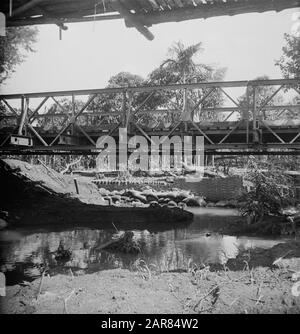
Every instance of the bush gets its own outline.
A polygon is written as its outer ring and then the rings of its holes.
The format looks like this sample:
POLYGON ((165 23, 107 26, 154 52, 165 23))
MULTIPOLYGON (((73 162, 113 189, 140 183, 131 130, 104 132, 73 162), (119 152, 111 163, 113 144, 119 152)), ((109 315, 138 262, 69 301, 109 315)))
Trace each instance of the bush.
POLYGON ((272 215, 280 215, 283 207, 294 203, 294 193, 292 185, 292 181, 290 177, 284 174, 283 170, 272 165, 264 166, 269 168, 261 169, 258 168, 258 164, 255 160, 251 160, 244 176, 244 180, 249 186, 248 192, 244 194, 242 200, 244 204, 240 209, 242 216, 249 216, 250 223, 261 222, 265 216, 272 215))

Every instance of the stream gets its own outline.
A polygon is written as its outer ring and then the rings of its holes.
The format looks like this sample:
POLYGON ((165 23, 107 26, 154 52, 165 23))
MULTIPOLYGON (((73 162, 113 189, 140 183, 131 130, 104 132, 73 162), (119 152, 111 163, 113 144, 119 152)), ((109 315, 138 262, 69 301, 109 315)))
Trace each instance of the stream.
POLYGON ((196 264, 207 263, 224 263, 227 259, 236 257, 239 252, 252 248, 270 248, 277 244, 286 240, 282 238, 274 239, 224 235, 212 232, 216 227, 231 221, 238 213, 233 209, 209 208, 199 208, 189 210, 194 213, 194 218, 192 223, 186 226, 169 226, 165 228, 156 222, 149 224, 144 228, 131 226, 129 230, 133 230, 135 237, 141 244, 142 253, 137 255, 120 254, 108 252, 98 248, 116 235, 124 231, 125 227, 114 226, 80 227, 63 229, 56 226, 44 228, 32 228, 12 230, 5 230, 0 232, 0 271, 5 272, 7 285, 12 285, 35 279, 40 276, 46 263, 50 276, 60 273, 82 275, 108 269, 121 268, 135 270, 137 261, 144 260, 147 265, 160 271, 176 271, 185 270, 192 261, 196 264), (71 252, 71 257, 63 260, 55 259, 55 253, 60 245, 71 252))

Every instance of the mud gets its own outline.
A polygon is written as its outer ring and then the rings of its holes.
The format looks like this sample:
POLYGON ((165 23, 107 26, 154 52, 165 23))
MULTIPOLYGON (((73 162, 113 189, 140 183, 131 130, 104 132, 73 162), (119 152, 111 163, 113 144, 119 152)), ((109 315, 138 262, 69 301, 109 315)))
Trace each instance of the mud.
POLYGON ((59 275, 51 277, 45 276, 23 286, 19 285, 7 287, 7 296, 1 299, 1 313, 134 313, 231 313, 300 313, 300 298, 293 295, 291 291, 295 281, 295 272, 300 271, 300 242, 295 242, 280 244, 268 250, 249 251, 239 255, 238 259, 230 259, 226 264, 213 266, 202 264, 189 263, 184 272, 158 272, 149 265, 141 262, 137 264, 136 271, 130 271, 122 269, 109 270, 87 275, 59 275))

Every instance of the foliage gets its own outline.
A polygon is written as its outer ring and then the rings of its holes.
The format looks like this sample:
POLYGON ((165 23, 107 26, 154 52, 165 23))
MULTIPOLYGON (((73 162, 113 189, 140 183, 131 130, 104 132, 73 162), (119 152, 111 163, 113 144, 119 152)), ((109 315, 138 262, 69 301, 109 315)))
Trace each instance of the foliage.
MULTIPOLYGON (((255 91, 256 105, 256 106, 259 111, 259 108, 265 104, 268 100, 275 92, 277 88, 275 88, 272 86, 257 86, 255 91)), ((270 106, 283 104, 282 103, 283 101, 283 97, 279 94, 281 93, 278 93, 266 104, 270 106)), ((264 119, 271 119, 276 118, 277 114, 281 112, 281 111, 275 112, 277 111, 268 111, 264 110, 264 119)), ((249 86, 249 106, 252 110, 254 106, 254 92, 253 87, 249 86)), ((242 107, 246 107, 248 104, 247 100, 247 96, 248 95, 244 94, 238 99, 239 103, 242 107)), ((261 76, 254 79, 255 80, 267 80, 271 79, 267 76, 261 76)))
POLYGON ((276 65, 280 67, 282 73, 285 78, 299 78, 300 76, 300 38, 292 35, 286 34, 283 36, 285 37, 286 45, 282 48, 283 54, 280 59, 276 61, 276 65))
POLYGON ((6 36, 0 36, 0 84, 6 79, 14 72, 16 65, 17 65, 24 61, 27 52, 34 52, 33 45, 37 40, 37 35, 38 31, 37 28, 31 27, 16 27, 12 28, 6 28, 6 36))
MULTIPOLYGON (((289 171, 296 171, 299 169, 300 161, 300 156, 294 155, 262 155, 256 157, 256 162, 257 168, 262 169, 268 169, 270 165, 276 166, 282 170, 289 171)), ((235 175, 237 169, 242 169, 250 164, 253 159, 254 158, 250 156, 237 155, 235 156, 224 156, 215 158, 215 166, 218 171, 222 172, 226 175, 235 175)))
MULTIPOLYGON (((203 50, 200 43, 186 47, 183 43, 177 41, 169 50, 168 54, 170 57, 163 61, 159 68, 155 69, 149 74, 147 82, 151 85, 165 85, 179 83, 197 83, 205 81, 219 81, 223 80, 226 70, 223 68, 217 68, 213 66, 200 63, 194 60, 203 50)), ((185 99, 185 91, 167 91, 161 92, 155 96, 155 103, 157 107, 176 110, 180 111, 187 107, 192 109, 201 98, 208 93, 209 89, 200 89, 200 90, 188 92, 185 99)), ((222 104, 221 92, 213 92, 206 100, 206 107, 217 106, 222 104)), ((202 118, 211 119, 215 117, 215 113, 210 115, 202 115, 202 118)), ((201 104, 195 111, 196 112, 201 113, 201 108, 205 105, 201 104)))
MULTIPOLYGON (((106 95, 101 95, 96 98, 91 104, 91 108, 95 111, 100 111, 105 113, 110 112, 114 112, 122 110, 123 102, 123 98, 122 94, 104 94, 106 95)), ((141 76, 129 73, 130 72, 120 72, 109 79, 108 83, 107 88, 113 88, 132 87, 141 86, 145 84, 145 80, 141 76)), ((139 103, 142 98, 139 96, 142 94, 135 94, 132 98, 131 103, 131 107, 135 108, 139 103)), ((129 102, 127 100, 127 108, 129 102)))
POLYGON ((61 172, 65 170, 67 166, 75 161, 79 161, 79 163, 73 166, 73 170, 83 170, 92 169, 96 167, 96 156, 88 155, 81 156, 80 162, 78 156, 72 155, 59 155, 61 156, 54 155, 23 155, 19 156, 13 155, 15 156, 5 156, 5 158, 12 158, 27 162, 31 164, 36 164, 36 165, 40 164, 39 160, 43 162, 44 164, 57 171, 57 172, 61 172))
MULTIPOLYGON (((111 77, 108 83, 107 88, 131 87, 161 85, 180 83, 222 80, 225 73, 225 69, 194 62, 194 57, 198 55, 202 50, 200 43, 186 47, 180 42, 173 45, 169 51, 170 58, 163 61, 159 68, 152 71, 145 80, 140 76, 126 72, 121 72, 111 77)), ((171 110, 160 114, 144 113, 142 117, 140 113, 135 121, 142 125, 157 124, 157 116, 165 124, 173 124, 179 120, 181 111, 184 107, 184 92, 180 91, 156 91, 153 95, 143 106, 143 111, 152 110, 171 110)), ((105 123, 120 121, 120 116, 114 114, 126 109, 136 110, 144 101, 149 96, 150 92, 137 92, 133 94, 127 94, 125 104, 124 103, 124 97, 122 93, 117 94, 113 93, 101 94, 94 99, 89 108, 95 112, 111 113, 111 116, 106 116, 105 123)), ((195 91, 191 91, 187 97, 191 108, 209 91, 206 89, 195 91)), ((222 105, 221 92, 214 92, 206 99, 206 106, 222 105)), ((202 119, 212 119, 217 115, 213 114, 211 115, 201 115, 202 119)), ((201 112, 202 104, 195 112, 201 112)))
MULTIPOLYGON (((279 67, 282 73, 285 78, 300 78, 300 38, 292 35, 286 34, 283 36, 285 37, 286 45, 282 48, 283 54, 280 59, 276 61, 275 65, 279 67)), ((300 100, 299 93, 292 101, 293 104, 299 104, 300 100)), ((297 85, 298 91, 300 91, 300 85, 297 85)))
POLYGON ((274 166, 274 165, 266 163, 267 169, 260 169, 256 159, 252 158, 249 162, 244 178, 250 189, 243 197, 245 203, 241 208, 242 215, 251 217, 251 222, 253 223, 262 221, 263 218, 268 215, 280 215, 281 209, 285 206, 293 203, 292 180, 288 176, 283 173, 283 169, 274 166))

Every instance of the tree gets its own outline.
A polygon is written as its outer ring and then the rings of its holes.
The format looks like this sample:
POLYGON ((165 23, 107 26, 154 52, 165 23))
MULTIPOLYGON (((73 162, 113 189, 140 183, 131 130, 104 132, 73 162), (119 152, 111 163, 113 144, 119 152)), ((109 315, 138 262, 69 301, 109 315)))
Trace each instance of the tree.
POLYGON ((243 195, 242 201, 243 199, 244 204, 240 209, 243 216, 248 216, 251 223, 262 222, 265 217, 269 215, 280 215, 283 207, 294 204, 294 193, 292 189, 292 182, 291 178, 284 174, 282 166, 277 166, 267 162, 265 163, 264 170, 260 161, 255 158, 251 158, 244 176, 244 182, 250 186, 250 191, 243 195))
MULTIPOLYGON (((213 66, 196 62, 195 59, 203 50, 201 43, 194 44, 186 47, 183 43, 177 41, 169 50, 168 55, 170 57, 161 63, 160 67, 151 72, 147 81, 149 85, 164 85, 178 83, 196 83, 206 81, 218 81, 223 79, 226 71, 224 68, 216 68, 213 66)), ((169 109, 174 109, 180 111, 184 111, 189 108, 192 109, 195 105, 208 91, 208 89, 200 89, 196 91, 167 91, 156 93, 154 101, 157 107, 161 107, 169 109)), ((222 104, 221 92, 214 92, 206 100, 206 106, 214 106, 222 104)), ((201 115, 207 118, 213 118, 215 114, 210 115, 201 115)), ((196 112, 201 113, 202 104, 196 110, 196 112)))
MULTIPOLYGON (((122 110, 123 102, 123 98, 122 93, 114 94, 103 94, 95 98, 91 105, 91 109, 95 111, 107 113, 108 112, 116 112, 122 110)), ((114 88, 131 87, 142 86, 145 84, 145 80, 141 76, 129 73, 130 72, 120 72, 109 79, 108 83, 107 88, 114 88)), ((135 108, 138 104, 141 99, 141 93, 137 93, 132 96, 131 102, 131 107, 135 108)), ((126 102, 128 108, 129 101, 126 102)))
MULTIPOLYGON (((300 78, 300 37, 287 34, 285 36, 286 45, 282 48, 283 54, 280 59, 276 61, 275 65, 280 67, 282 73, 285 78, 300 78)), ((300 99, 299 95, 295 96, 292 102, 294 104, 300 104, 300 99)), ((300 93, 300 84, 297 88, 300 93)))
POLYGON ((15 70, 16 65, 20 64, 26 57, 26 53, 30 52, 34 52, 33 45, 37 40, 37 36, 38 32, 37 28, 33 27, 16 27, 12 28, 7 28, 5 37, 0 36, 0 83, 3 83, 15 70))
MULTIPOLYGON (((257 109, 264 105, 276 90, 276 88, 269 86, 256 86, 255 94, 256 104, 257 109)), ((283 97, 278 92, 267 104, 268 106, 279 105, 283 102, 283 97)), ((249 108, 253 111, 254 103, 254 92, 253 87, 249 86, 249 108)), ((269 119, 276 118, 277 114, 274 110, 270 112, 263 110, 264 115, 264 119, 269 119)), ((246 94, 243 94, 238 100, 240 105, 243 107, 247 107, 248 103, 246 94)), ((265 76, 260 76, 254 79, 258 81, 261 80, 269 80, 269 76, 263 75, 265 76)), ((278 111, 279 114, 282 111, 278 111)))
POLYGON ((280 67, 282 73, 285 78, 299 78, 300 76, 300 37, 293 36, 293 35, 286 34, 284 35, 285 37, 286 45, 282 48, 283 54, 280 59, 276 61, 275 65, 280 67))

